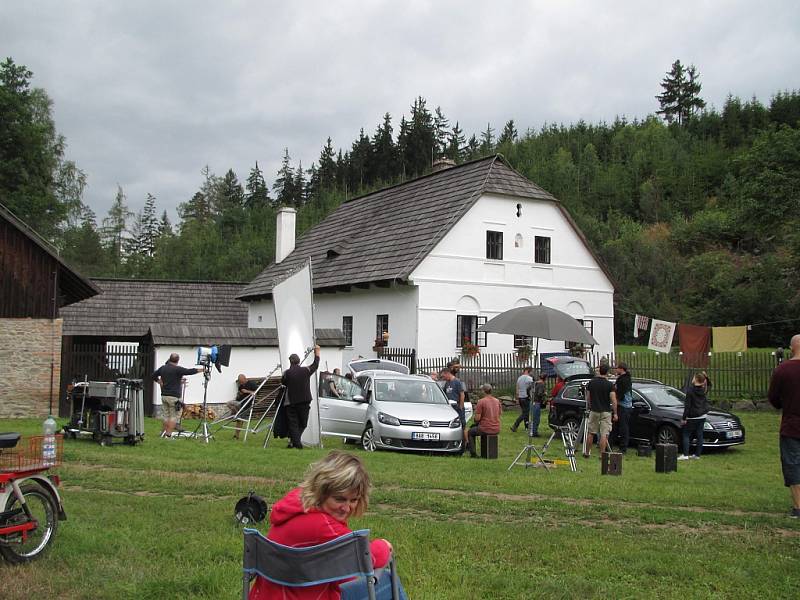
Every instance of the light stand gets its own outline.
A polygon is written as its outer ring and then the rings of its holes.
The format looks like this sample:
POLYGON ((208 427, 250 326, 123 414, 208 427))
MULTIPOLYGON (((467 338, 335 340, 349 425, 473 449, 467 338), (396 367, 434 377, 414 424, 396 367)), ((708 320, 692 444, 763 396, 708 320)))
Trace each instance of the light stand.
POLYGON ((203 362, 204 388, 204 392, 202 408, 201 421, 192 434, 191 437, 196 438, 202 438, 207 443, 214 437, 209 433, 207 414, 207 392, 208 386, 211 376, 211 362, 203 362))
POLYGON ((528 442, 518 454, 508 469, 509 470, 518 463, 525 467, 536 467, 543 466, 549 473, 550 465, 543 459, 543 453, 537 449, 533 442, 534 438, 532 412, 533 407, 531 402, 529 409, 528 432, 528 442), (531 454, 535 454, 538 460, 536 463, 531 462, 531 454), (527 452, 526 458, 524 463, 519 463, 521 456, 527 452))

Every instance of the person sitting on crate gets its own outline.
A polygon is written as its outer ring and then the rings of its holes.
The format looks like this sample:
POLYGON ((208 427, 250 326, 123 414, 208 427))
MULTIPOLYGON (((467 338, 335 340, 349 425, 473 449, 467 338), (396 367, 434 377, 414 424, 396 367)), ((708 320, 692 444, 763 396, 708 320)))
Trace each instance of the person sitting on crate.
POLYGON ((170 438, 175 427, 179 413, 177 406, 180 402, 181 394, 181 381, 184 376, 203 372, 203 367, 189 368, 180 367, 178 363, 180 358, 177 353, 172 353, 168 361, 153 373, 152 379, 159 384, 161 390, 162 412, 162 437, 170 438))
MULTIPOLYGON (((253 399, 256 391, 258 388, 258 383, 254 381, 249 381, 245 374, 239 374, 237 378, 237 385, 238 391, 235 399, 226 402, 226 405, 229 410, 231 415, 236 415, 246 408, 253 399)), ((237 425, 234 435, 234 439, 239 439, 239 429, 237 425)), ((245 420, 241 418, 238 418, 237 422, 245 420)))
POLYGON ((475 437, 481 435, 497 435, 500 431, 500 416, 502 413, 502 406, 499 400, 492 395, 492 387, 489 383, 481 385, 481 390, 484 395, 478 402, 475 408, 473 418, 475 425, 468 430, 468 444, 470 456, 474 458, 479 457, 475 450, 475 437))

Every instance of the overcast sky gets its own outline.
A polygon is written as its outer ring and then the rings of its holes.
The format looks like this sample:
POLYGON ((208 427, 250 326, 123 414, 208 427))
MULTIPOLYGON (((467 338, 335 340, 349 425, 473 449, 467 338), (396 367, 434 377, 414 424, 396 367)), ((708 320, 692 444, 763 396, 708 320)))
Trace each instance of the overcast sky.
POLYGON ((0 4, 0 54, 34 71, 33 86, 44 88, 53 101, 57 130, 66 137, 67 155, 89 176, 85 199, 102 221, 121 184, 130 208, 139 211, 148 192, 156 195, 158 210, 168 209, 174 221, 176 205, 189 199, 201 185, 204 164, 220 176, 232 167, 242 183, 257 160, 271 186, 286 146, 294 162, 309 168, 329 135, 336 147, 348 148, 362 126, 370 136, 388 110, 396 127, 418 94, 470 134, 485 130, 488 121, 497 131, 512 117, 520 133, 548 122, 611 121, 618 115, 641 118, 656 111, 660 81, 675 59, 698 66, 703 87, 701 96, 720 109, 728 92, 746 99, 754 95, 766 104, 776 91, 800 88, 800 3, 795 0, 658 2, 540 1, 296 1, 77 1, 3 0, 0 4))

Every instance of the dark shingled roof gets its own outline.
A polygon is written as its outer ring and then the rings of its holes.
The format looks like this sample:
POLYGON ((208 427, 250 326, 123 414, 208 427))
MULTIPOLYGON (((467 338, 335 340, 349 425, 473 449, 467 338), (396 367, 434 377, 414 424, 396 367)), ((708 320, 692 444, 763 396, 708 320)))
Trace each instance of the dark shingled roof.
POLYGON ((141 337, 146 335, 151 325, 159 324, 184 325, 199 327, 209 324, 226 327, 248 327, 248 305, 235 298, 245 287, 245 283, 141 280, 93 279, 94 284, 103 292, 94 297, 61 309, 60 316, 64 318, 63 335, 79 336, 128 337, 141 337))
POLYGON ((59 271, 58 276, 60 307, 75 303, 99 294, 100 290, 88 279, 84 277, 67 264, 57 253, 54 247, 33 229, 15 215, 1 203, 0 206, 0 216, 6 220, 50 256, 58 263, 59 271))
MULTIPOLYGON (((226 344, 234 346, 251 346, 255 347, 268 346, 278 346, 278 338, 276 328, 257 328, 239 327, 180 325, 172 325, 160 324, 149 327, 155 345, 173 345, 226 344)), ((322 346, 345 346, 345 340, 341 331, 337 329, 316 329, 316 343, 322 346)))
POLYGON ((240 293, 239 298, 248 300, 269 296, 274 284, 299 267, 311 256, 314 285, 316 291, 381 282, 404 281, 458 220, 464 216, 482 194, 492 193, 557 202, 554 197, 514 170, 498 155, 449 168, 345 202, 321 222, 298 239, 294 251, 280 264, 271 264, 240 293))

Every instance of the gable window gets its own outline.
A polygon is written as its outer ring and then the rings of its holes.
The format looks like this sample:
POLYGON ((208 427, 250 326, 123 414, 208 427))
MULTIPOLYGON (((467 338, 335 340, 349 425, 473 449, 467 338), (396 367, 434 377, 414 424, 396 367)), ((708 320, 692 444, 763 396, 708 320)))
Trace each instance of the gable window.
POLYGON ((541 264, 550 264, 551 260, 551 238, 544 236, 535 236, 534 245, 534 262, 541 264))
POLYGON ((352 346, 353 316, 342 316, 342 331, 344 335, 345 341, 345 346, 352 346))
MULTIPOLYGON (((580 323, 581 323, 590 335, 593 335, 593 320, 583 319, 575 319, 580 323)), ((573 341, 565 341, 565 348, 568 349, 575 345, 573 341)))
POLYGON ((486 332, 482 332, 476 331, 479 327, 487 322, 487 317, 483 316, 465 315, 457 315, 456 347, 461 348, 466 340, 480 347, 486 347, 486 332))
POLYGON ((514 348, 519 348, 524 346, 533 347, 533 338, 529 336, 520 335, 514 334, 514 348))
POLYGON ((388 314, 380 314, 376 316, 376 333, 375 338, 376 342, 379 341, 383 342, 383 334, 388 333, 389 329, 389 318, 388 314))
POLYGON ((503 234, 502 232, 487 230, 486 233, 486 258, 494 260, 503 260, 503 234))

